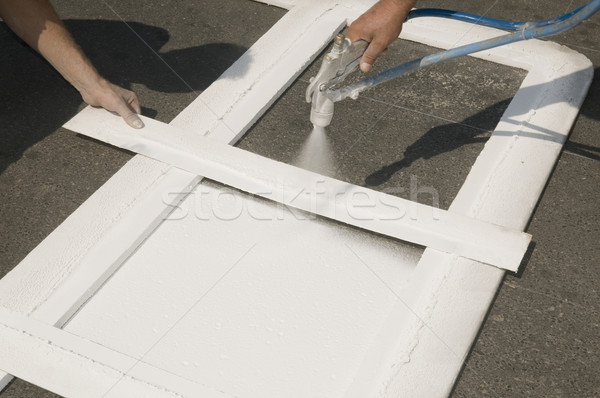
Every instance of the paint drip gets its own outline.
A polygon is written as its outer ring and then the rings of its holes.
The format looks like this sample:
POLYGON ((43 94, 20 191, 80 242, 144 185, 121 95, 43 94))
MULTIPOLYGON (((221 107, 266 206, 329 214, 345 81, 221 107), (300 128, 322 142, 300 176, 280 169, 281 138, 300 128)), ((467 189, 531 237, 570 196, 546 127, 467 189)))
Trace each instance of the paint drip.
POLYGON ((335 163, 331 147, 325 127, 314 126, 312 131, 304 145, 295 163, 295 165, 304 169, 321 174, 329 174, 329 175, 335 171, 335 163))

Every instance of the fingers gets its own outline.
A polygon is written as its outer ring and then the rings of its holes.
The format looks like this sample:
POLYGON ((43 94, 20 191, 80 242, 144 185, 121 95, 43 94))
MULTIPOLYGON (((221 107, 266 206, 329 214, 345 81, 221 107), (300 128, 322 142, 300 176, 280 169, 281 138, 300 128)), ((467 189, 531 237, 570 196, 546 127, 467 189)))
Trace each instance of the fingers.
POLYGON ((82 92, 82 96, 85 102, 93 106, 97 106, 102 107, 109 111, 119 114, 128 125, 133 128, 138 129, 145 127, 142 121, 138 116, 141 112, 139 101, 135 93, 106 81, 105 81, 97 88, 89 92, 82 92))
POLYGON ((106 106, 104 106, 106 109, 115 111, 120 115, 129 126, 138 129, 144 127, 143 121, 136 115, 141 113, 141 108, 136 93, 110 83, 110 86, 116 98, 113 98, 114 103, 114 109, 110 109, 106 106))
POLYGON ((132 92, 129 92, 132 94, 130 98, 126 101, 129 106, 135 113, 140 114, 141 114, 141 108, 136 94, 132 92))
POLYGON ((368 72, 378 58, 386 53, 390 44, 395 40, 396 36, 392 35, 386 35, 388 36, 381 35, 377 37, 370 43, 362 57, 360 63, 360 69, 364 72, 368 72))
POLYGON ((370 39, 363 37, 366 35, 359 35, 354 29, 349 29, 346 38, 350 40, 353 43, 359 40, 364 40, 370 43, 362 57, 359 65, 362 72, 368 72, 371 68, 376 59, 380 52, 377 50, 377 46, 372 44, 370 39))
MULTIPOLYGON (((351 44, 352 43, 361 39, 357 28, 354 28, 354 24, 351 24, 349 27, 347 32, 345 38, 350 40, 351 44)), ((366 40, 364 41, 368 41, 370 40, 366 40)))
POLYGON ((364 72, 369 71, 373 65, 375 61, 398 36, 402 28, 402 24, 406 17, 411 7, 415 5, 416 0, 380 0, 351 24, 348 29, 346 37, 352 41, 360 39, 364 40, 370 43, 360 62, 360 69, 364 72))
POLYGON ((365 73, 369 71, 372 67, 378 57, 385 51, 387 47, 382 45, 379 43, 374 41, 368 46, 360 62, 360 67, 361 71, 365 72, 365 73))
POLYGON ((114 95, 109 103, 101 104, 105 109, 113 111, 119 114, 129 126, 139 129, 145 126, 136 113, 141 113, 139 102, 136 95, 132 92, 121 88, 117 86, 114 86, 114 95))
POLYGON ((132 127, 138 129, 140 129, 144 127, 144 125, 141 119, 134 113, 130 113, 129 115, 125 116, 121 115, 127 124, 132 127))
POLYGON ((372 32, 368 31, 364 28, 361 20, 358 20, 349 26, 346 36, 352 43, 359 40, 364 40, 370 43, 362 57, 360 63, 360 68, 363 72, 367 72, 372 66, 376 59, 378 54, 376 45, 374 48, 372 41, 374 36, 372 32))
POLYGON ((352 42, 362 39, 370 43, 362 57, 360 63, 360 68, 362 72, 367 72, 371 69, 377 58, 385 52, 389 44, 397 38, 399 27, 394 26, 394 29, 386 29, 382 28, 377 25, 373 29, 373 25, 369 23, 366 28, 361 22, 361 20, 358 20, 349 27, 346 37, 352 42))
POLYGON ((139 129, 144 127, 142 120, 138 116, 138 114, 141 114, 141 108, 137 97, 134 92, 129 92, 130 95, 129 98, 124 98, 127 107, 127 111, 123 110, 124 113, 120 113, 120 114, 129 126, 139 129))
POLYGON ((140 129, 144 127, 144 125, 142 121, 137 114, 136 114, 127 108, 128 109, 120 109, 114 112, 118 113, 129 126, 136 129, 140 129))
POLYGON ((145 127, 142 121, 138 116, 141 112, 139 101, 135 93, 115 85, 103 79, 91 89, 81 88, 80 93, 84 101, 92 106, 101 107, 109 111, 118 113, 129 126, 138 129, 145 127))
POLYGON ((110 111, 118 113, 129 126, 135 129, 141 129, 144 125, 144 124, 137 114, 141 114, 141 109, 139 101, 137 97, 133 91, 128 90, 108 82, 108 90, 99 98, 98 105, 110 111))

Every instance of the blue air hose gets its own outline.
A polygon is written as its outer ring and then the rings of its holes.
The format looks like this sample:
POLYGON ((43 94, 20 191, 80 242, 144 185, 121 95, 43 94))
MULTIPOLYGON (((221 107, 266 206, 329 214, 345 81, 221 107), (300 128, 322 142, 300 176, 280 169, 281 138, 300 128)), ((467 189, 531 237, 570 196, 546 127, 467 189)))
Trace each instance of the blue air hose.
POLYGON ((437 17, 457 20, 494 28, 511 31, 523 30, 523 28, 536 28, 550 25, 554 23, 563 21, 582 10, 586 6, 584 5, 568 13, 558 17, 546 20, 534 22, 513 22, 487 18, 471 14, 451 10, 426 8, 412 10, 407 16, 406 21, 414 18, 423 17, 437 17))
POLYGON ((448 10, 436 9, 420 9, 411 11, 406 20, 418 17, 439 17, 459 20, 485 26, 514 31, 513 33, 447 50, 432 54, 403 64, 337 90, 326 90, 326 96, 334 102, 339 101, 348 97, 356 98, 360 92, 409 72, 444 61, 477 52, 528 39, 545 37, 561 33, 570 29, 590 17, 600 9, 600 0, 592 0, 587 4, 559 17, 535 22, 513 22, 491 19, 448 10))

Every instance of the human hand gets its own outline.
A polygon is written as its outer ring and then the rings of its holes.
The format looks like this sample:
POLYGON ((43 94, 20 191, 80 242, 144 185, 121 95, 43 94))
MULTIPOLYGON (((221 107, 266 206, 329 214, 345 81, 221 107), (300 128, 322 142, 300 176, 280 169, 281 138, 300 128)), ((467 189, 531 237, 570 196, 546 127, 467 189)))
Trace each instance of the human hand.
POLYGON ((142 121, 138 116, 141 112, 141 110, 138 99, 135 93, 106 81, 105 79, 101 79, 93 88, 83 88, 79 90, 82 97, 85 102, 92 106, 102 107, 109 111, 115 112, 120 115, 129 126, 139 129, 145 126, 142 121))
POLYGON ((403 23, 411 9, 416 3, 417 0, 381 0, 363 14, 349 26, 346 36, 351 42, 362 39, 370 43, 360 62, 360 69, 364 72, 368 72, 371 68, 377 58, 387 49, 388 45, 398 38, 402 28, 403 23))

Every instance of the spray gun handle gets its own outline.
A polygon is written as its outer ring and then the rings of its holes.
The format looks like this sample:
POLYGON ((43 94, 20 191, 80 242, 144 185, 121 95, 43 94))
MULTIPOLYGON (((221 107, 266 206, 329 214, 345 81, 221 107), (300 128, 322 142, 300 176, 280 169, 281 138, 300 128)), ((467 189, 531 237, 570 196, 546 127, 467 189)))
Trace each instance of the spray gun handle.
POLYGON ((344 80, 346 76, 354 71, 358 65, 369 44, 369 43, 363 40, 358 40, 352 43, 351 43, 349 39, 345 39, 344 44, 345 45, 340 62, 340 69, 337 73, 335 78, 336 82, 331 84, 339 83, 344 80))
POLYGON ((312 100, 313 94, 320 91, 324 91, 325 87, 324 85, 336 75, 338 67, 338 63, 344 42, 344 36, 340 33, 335 36, 333 45, 330 51, 324 57, 320 68, 316 76, 312 77, 306 91, 305 98, 309 104, 312 100))

